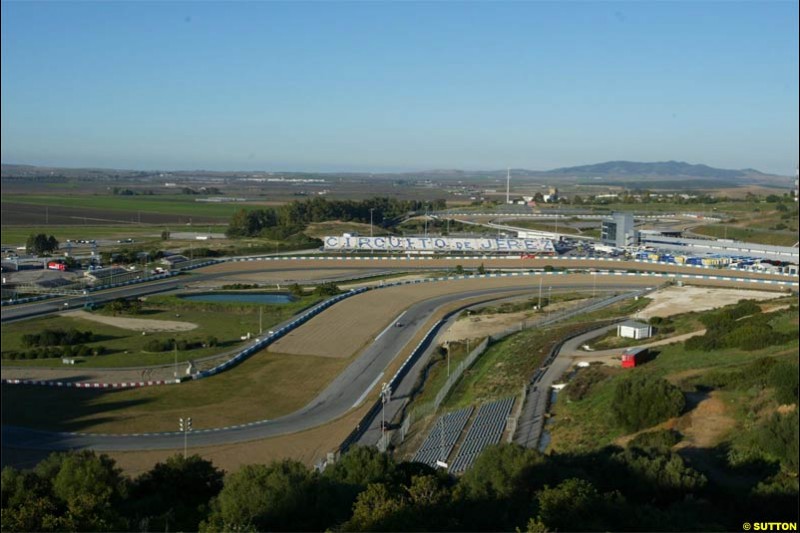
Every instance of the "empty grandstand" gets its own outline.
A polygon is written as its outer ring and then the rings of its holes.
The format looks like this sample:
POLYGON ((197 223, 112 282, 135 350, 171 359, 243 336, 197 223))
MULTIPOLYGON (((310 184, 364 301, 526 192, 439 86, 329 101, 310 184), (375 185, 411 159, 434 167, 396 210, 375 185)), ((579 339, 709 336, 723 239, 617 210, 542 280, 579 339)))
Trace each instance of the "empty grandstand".
POLYGON ((428 436, 414 457, 414 461, 424 463, 434 467, 437 466, 437 461, 446 462, 455 444, 462 432, 473 410, 471 406, 454 412, 448 413, 439 417, 428 436))
POLYGON ((490 445, 499 443, 506 425, 507 419, 511 411, 514 401, 514 397, 510 397, 483 405, 478 409, 475 419, 459 449, 450 469, 453 472, 462 472, 469 468, 480 453, 490 445))

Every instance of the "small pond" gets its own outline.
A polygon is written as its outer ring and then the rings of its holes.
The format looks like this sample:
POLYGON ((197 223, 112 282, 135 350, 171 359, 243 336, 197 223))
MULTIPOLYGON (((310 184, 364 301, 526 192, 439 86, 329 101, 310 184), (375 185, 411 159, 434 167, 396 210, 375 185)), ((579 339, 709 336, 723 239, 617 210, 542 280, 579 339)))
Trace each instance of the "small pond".
POLYGON ((292 302, 294 299, 291 295, 283 293, 241 293, 225 292, 223 293, 208 293, 188 295, 181 296, 181 298, 190 301, 212 303, 243 303, 266 304, 284 304, 292 302))

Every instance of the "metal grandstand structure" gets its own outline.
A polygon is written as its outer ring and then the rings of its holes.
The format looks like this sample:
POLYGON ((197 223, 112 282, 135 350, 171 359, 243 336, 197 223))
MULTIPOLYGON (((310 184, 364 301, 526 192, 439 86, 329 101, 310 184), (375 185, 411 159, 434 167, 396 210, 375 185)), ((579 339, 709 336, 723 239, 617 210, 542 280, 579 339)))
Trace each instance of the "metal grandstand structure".
POLYGON ((514 402, 514 398, 510 397, 483 405, 479 408, 472 424, 459 448, 450 468, 451 472, 462 472, 469 468, 481 452, 487 447, 500 441, 514 402))
POLYGON ((433 467, 437 466, 437 462, 446 462, 473 411, 472 406, 440 416, 420 448, 414 457, 414 461, 421 462, 433 467))

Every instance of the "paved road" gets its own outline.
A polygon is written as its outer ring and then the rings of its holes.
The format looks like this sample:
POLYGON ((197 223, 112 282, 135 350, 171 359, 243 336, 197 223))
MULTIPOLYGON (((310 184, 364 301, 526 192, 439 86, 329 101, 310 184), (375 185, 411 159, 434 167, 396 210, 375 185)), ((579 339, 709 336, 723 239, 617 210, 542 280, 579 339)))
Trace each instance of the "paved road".
MULTIPOLYGON (((461 299, 519 292, 523 287, 475 290, 432 298, 413 305, 402 316, 403 327, 394 327, 395 319, 358 358, 352 363, 321 393, 304 408, 276 420, 265 420, 234 427, 195 431, 189 440, 191 446, 207 446, 254 440, 301 431, 327 423, 341 416, 364 401, 371 390, 389 377, 383 373, 403 347, 411 341, 419 329, 438 308, 461 299)), ((181 447, 184 439, 179 432, 131 435, 115 435, 56 433, 9 426, 2 426, 3 446, 49 450, 54 449, 91 448, 104 451, 117 450, 172 449, 181 447)), ((639 278, 626 280, 625 286, 652 285, 652 280, 639 278)), ((591 287, 590 283, 572 283, 564 279, 564 288, 591 287)), ((615 280, 616 285, 623 280, 615 280)), ((255 419, 259 413, 253 413, 255 419)))

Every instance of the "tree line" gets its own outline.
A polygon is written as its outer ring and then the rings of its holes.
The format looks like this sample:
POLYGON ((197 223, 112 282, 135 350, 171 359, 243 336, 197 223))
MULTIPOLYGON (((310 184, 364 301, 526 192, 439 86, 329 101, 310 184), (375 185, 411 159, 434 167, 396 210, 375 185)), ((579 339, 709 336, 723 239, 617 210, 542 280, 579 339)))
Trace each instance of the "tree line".
POLYGON ((636 438, 625 448, 613 446, 582 454, 545 454, 508 443, 489 447, 460 478, 419 463, 398 462, 372 448, 354 448, 321 473, 291 459, 244 466, 228 474, 198 456, 173 456, 132 480, 124 476, 111 458, 88 451, 52 454, 30 471, 7 467, 2 470, 2 531, 411 531, 495 531, 732 530, 756 516, 762 521, 797 521, 797 475, 771 472, 763 480, 750 479, 734 492, 715 484, 668 449, 672 440, 667 430, 636 438))
POLYGON ((427 210, 440 210, 446 207, 445 199, 426 202, 415 200, 402 200, 386 197, 377 197, 363 201, 347 200, 330 200, 323 198, 317 198, 295 201, 276 207, 252 210, 241 209, 233 215, 226 232, 229 237, 251 237, 260 236, 275 239, 283 239, 304 230, 309 223, 337 220, 349 222, 372 223, 380 225, 407 214, 427 210))

